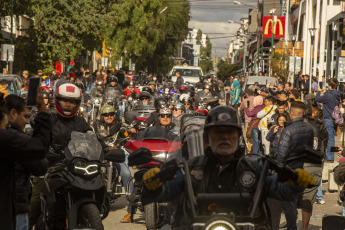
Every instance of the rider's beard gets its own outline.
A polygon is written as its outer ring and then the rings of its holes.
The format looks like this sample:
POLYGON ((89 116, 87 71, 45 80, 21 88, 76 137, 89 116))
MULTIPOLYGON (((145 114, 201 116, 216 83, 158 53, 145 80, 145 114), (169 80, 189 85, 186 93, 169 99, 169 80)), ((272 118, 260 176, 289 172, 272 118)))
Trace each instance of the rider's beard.
POLYGON ((234 141, 235 142, 233 142, 226 140, 220 140, 219 142, 215 143, 209 143, 210 146, 212 151, 215 155, 222 156, 230 156, 234 154, 237 151, 238 147, 238 143, 234 141))

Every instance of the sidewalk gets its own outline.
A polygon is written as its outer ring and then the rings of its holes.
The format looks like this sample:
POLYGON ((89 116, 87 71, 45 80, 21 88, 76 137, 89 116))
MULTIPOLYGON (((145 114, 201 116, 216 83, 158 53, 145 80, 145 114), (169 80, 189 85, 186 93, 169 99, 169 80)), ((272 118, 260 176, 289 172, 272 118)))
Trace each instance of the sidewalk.
MULTIPOLYGON (((322 185, 325 201, 326 203, 322 205, 320 204, 316 204, 316 202, 313 206, 313 211, 312 216, 310 221, 309 230, 321 230, 322 228, 322 217, 326 214, 341 215, 342 211, 342 208, 338 200, 339 197, 338 192, 329 192, 328 189, 328 181, 327 181, 322 184, 322 185)), ((298 230, 302 229, 302 214, 300 208, 298 211, 298 217, 297 224, 298 230)), ((335 138, 336 142, 335 146, 340 146, 342 145, 340 137, 341 133, 335 138)), ((281 219, 281 223, 285 223, 285 218, 284 214, 282 214, 281 219)), ((338 158, 336 154, 334 159, 338 160, 338 158)), ((327 178, 323 178, 323 180, 329 179, 327 178)))

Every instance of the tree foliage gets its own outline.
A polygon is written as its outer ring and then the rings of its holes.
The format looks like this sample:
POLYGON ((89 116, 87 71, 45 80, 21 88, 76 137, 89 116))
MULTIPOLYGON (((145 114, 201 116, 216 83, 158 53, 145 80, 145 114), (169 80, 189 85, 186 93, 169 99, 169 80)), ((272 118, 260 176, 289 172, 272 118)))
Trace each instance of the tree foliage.
POLYGON ((136 61, 138 68, 147 67, 149 71, 158 72, 167 72, 162 69, 163 64, 170 63, 169 58, 174 53, 181 42, 188 32, 189 10, 189 3, 185 0, 170 0, 168 6, 161 0, 140 1, 138 0, 120 0, 112 6, 112 11, 116 12, 117 18, 112 22, 111 26, 107 30, 107 37, 106 41, 109 41, 111 46, 115 52, 115 57, 120 58, 123 54, 125 50, 136 61), (175 1, 179 4, 170 4, 175 1))
POLYGON ((272 61, 272 69, 273 73, 277 73, 277 75, 282 77, 286 80, 287 80, 289 72, 287 68, 288 65, 287 60, 287 56, 284 54, 279 53, 275 53, 270 57, 272 61))
POLYGON ((229 63, 223 60, 220 60, 217 66, 218 70, 218 71, 217 75, 221 77, 222 78, 228 76, 233 76, 237 74, 237 71, 241 69, 243 65, 242 63, 228 64, 229 63))

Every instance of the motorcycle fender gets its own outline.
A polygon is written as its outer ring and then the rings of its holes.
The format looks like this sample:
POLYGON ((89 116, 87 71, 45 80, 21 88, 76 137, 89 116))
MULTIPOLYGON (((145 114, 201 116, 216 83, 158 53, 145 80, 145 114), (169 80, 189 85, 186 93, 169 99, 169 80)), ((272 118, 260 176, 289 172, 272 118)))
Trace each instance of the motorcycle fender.
POLYGON ((68 223, 69 229, 77 229, 78 226, 77 225, 78 212, 79 208, 80 207, 85 204, 94 203, 98 208, 96 200, 89 198, 83 198, 74 203, 70 209, 69 208, 68 217, 68 223))
POLYGON ((83 178, 76 176, 73 179, 71 183, 71 186, 79 188, 82 190, 87 190, 89 191, 94 190, 98 190, 103 187, 105 186, 103 181, 102 180, 101 175, 97 175, 97 176, 88 180, 86 180, 83 178))

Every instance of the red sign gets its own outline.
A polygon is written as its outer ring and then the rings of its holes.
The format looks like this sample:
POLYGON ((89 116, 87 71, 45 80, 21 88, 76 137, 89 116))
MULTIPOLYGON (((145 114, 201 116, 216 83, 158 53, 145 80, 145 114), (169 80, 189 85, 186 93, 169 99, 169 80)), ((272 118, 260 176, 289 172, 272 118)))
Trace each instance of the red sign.
POLYGON ((262 23, 263 38, 272 38, 272 29, 273 27, 274 34, 274 38, 284 38, 285 36, 285 17, 276 17, 276 21, 274 23, 274 18, 271 16, 263 16, 262 23))

